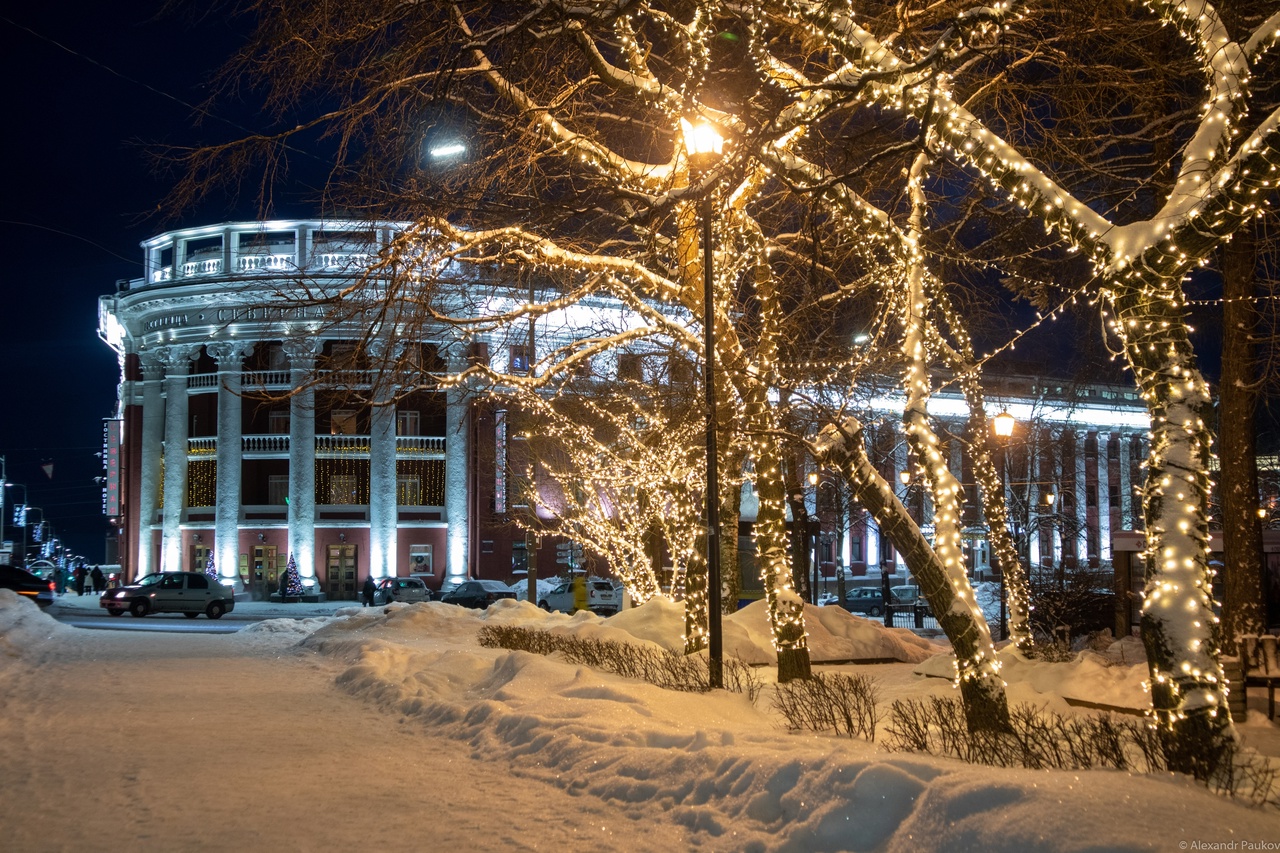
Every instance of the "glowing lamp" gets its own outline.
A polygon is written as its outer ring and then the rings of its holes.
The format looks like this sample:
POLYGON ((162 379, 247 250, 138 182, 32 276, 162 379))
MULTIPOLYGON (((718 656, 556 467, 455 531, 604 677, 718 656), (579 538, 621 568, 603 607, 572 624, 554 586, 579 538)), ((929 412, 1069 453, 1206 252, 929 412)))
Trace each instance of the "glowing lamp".
POLYGON ((686 149, 691 161, 696 165, 703 166, 707 165, 720 157, 722 153, 724 140, 714 126, 705 122, 699 122, 696 126, 683 117, 680 121, 686 149))
POLYGON ((1014 417, 1006 411, 1003 411, 994 417, 994 428, 996 435, 1002 438, 1009 438, 1013 433, 1015 421, 1014 417))

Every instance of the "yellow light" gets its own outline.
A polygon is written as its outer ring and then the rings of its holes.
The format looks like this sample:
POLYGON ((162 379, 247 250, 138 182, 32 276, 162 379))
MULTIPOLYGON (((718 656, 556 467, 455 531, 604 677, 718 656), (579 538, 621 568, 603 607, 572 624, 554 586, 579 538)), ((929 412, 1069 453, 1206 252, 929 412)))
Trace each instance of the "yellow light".
POLYGON ((1013 432, 1015 421, 1014 417, 1007 412, 1003 411, 994 417, 994 428, 996 435, 1003 438, 1007 438, 1011 436, 1013 432))
POLYGON ((705 122, 700 122, 695 126, 683 117, 680 121, 686 149, 692 159, 703 161, 711 158, 718 157, 722 154, 724 140, 714 126, 705 122))

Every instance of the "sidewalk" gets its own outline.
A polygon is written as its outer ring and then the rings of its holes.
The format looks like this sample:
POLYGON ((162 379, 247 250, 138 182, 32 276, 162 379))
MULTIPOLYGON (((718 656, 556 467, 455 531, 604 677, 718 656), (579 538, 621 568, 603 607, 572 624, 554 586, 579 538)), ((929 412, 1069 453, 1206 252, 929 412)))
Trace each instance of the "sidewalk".
MULTIPOLYGON (((341 609, 361 606, 360 601, 329 601, 314 603, 287 603, 256 601, 236 601, 234 609, 222 618, 232 620, 238 619, 255 620, 274 618, 305 618, 334 616, 341 609)), ((74 591, 69 591, 56 599, 50 609, 56 612, 70 613, 81 612, 104 612, 100 606, 98 596, 90 592, 78 597, 74 591)))

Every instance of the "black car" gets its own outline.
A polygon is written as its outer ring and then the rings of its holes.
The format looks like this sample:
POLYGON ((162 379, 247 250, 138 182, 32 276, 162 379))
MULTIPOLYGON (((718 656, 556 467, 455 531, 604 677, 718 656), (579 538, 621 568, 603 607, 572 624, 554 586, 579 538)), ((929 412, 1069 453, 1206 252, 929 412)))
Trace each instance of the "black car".
POLYGON ((41 607, 47 607, 55 602, 55 585, 52 580, 42 579, 24 569, 7 565, 0 565, 0 588, 10 589, 22 596, 34 601, 41 607))
POLYGON ((493 580, 467 580, 445 593, 440 600, 446 603, 451 603, 474 609, 485 609, 492 603, 500 599, 516 599, 516 594, 511 588, 499 581, 493 580))
POLYGON ((884 612, 884 603, 881 589, 873 587, 857 587, 847 591, 844 601, 840 603, 843 608, 852 613, 864 613, 873 617, 881 616, 884 612))

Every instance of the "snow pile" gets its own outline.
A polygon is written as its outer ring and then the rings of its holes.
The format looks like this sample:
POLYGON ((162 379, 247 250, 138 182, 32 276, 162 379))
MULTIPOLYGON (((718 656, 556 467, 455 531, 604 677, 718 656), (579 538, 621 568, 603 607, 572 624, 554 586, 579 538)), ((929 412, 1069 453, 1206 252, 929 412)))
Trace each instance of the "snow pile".
MULTIPOLYGON (((1174 850, 1184 843, 1275 842, 1276 816, 1216 797, 1188 780, 1102 771, 1069 773, 978 767, 935 757, 888 752, 881 743, 785 731, 770 702, 771 685, 756 703, 726 691, 681 694, 540 655, 476 646, 475 631, 489 621, 673 647, 679 644, 681 608, 662 602, 608 619, 545 613, 522 601, 500 602, 484 613, 437 603, 342 609, 333 619, 269 620, 232 636, 84 630, 59 627, 31 603, 0 593, 0 641, 22 655, 6 668, 0 743, 0 796, 53 802, 90 789, 77 821, 11 820, 6 850, 92 849, 109 817, 141 802, 165 815, 165 838, 187 838, 187 849, 423 849, 510 850, 536 840, 568 853, 601 849, 743 851, 1005 851, 1174 850), (282 802, 315 805, 336 784, 394 802, 371 823, 345 810, 313 810, 304 821, 281 820, 282 802), (223 726, 233 717, 254 723, 224 731, 232 750, 211 755, 191 777, 191 740, 185 727, 155 727, 157 719, 223 726), (190 796, 192 783, 225 798, 235 836, 207 833, 209 796, 190 796), (441 791, 441 820, 406 806, 405 791, 441 791), (106 749, 113 761, 84 763, 83 755, 106 749), (300 753, 299 719, 310 737, 300 753)), ((918 655, 935 647, 831 608, 810 616, 813 649, 918 655)), ((1015 690, 1077 689, 1103 695, 1115 670, 1098 655, 1081 655, 1069 665, 1007 659, 1015 690)), ((913 675, 914 663, 838 668, 880 679, 886 700, 954 693, 950 681, 913 675)), ((760 607, 727 620, 740 647, 764 656, 768 636, 760 607)), ((142 850, 162 836, 119 831, 142 850)), ((1251 737, 1275 728, 1264 722, 1247 727, 1251 737)))
POLYGON ((22 657, 25 651, 71 629, 59 623, 40 609, 37 605, 10 589, 0 589, 0 666, 22 657))

